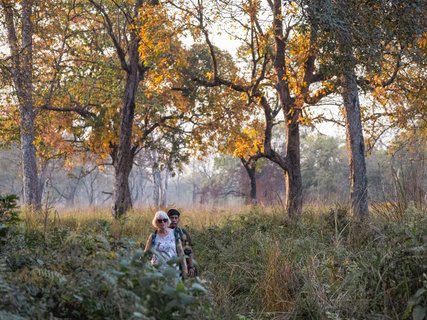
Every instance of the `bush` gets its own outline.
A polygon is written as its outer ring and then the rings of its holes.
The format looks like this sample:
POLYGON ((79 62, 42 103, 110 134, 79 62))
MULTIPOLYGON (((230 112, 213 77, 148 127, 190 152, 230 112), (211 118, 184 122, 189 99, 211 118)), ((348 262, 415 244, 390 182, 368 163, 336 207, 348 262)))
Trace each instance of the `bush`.
POLYGON ((8 231, 11 226, 16 224, 20 221, 19 217, 18 204, 17 206, 18 197, 15 195, 11 195, 1 196, 0 194, 0 245, 2 241, 3 242, 6 237, 8 231))
POLYGON ((30 223, 14 225, 0 249, 0 308, 4 314, 35 319, 55 318, 64 319, 254 319, 421 319, 427 309, 427 218, 419 215, 408 216, 397 223, 374 218, 364 222, 353 221, 344 209, 326 210, 322 213, 306 213, 301 224, 291 224, 284 216, 266 213, 257 208, 244 215, 235 215, 215 225, 198 229, 188 228, 195 245, 195 257, 198 263, 200 278, 183 282, 177 280, 177 269, 170 267, 161 272, 151 266, 143 255, 136 236, 137 230, 125 226, 117 232, 113 223, 106 220, 91 220, 87 224, 58 222, 39 225, 30 223))
POLYGON ((135 241, 125 238, 115 239, 108 234, 108 228, 104 228, 102 234, 89 231, 81 233, 56 225, 44 233, 37 229, 27 230, 23 224, 3 247, 0 280, 0 308, 12 315, 35 319, 55 318, 60 319, 177 319, 207 319, 211 318, 210 297, 202 282, 197 279, 184 282, 178 280, 178 271, 171 267, 161 272, 151 266, 143 257, 142 252, 135 241), (37 237, 41 233, 44 237, 37 237))

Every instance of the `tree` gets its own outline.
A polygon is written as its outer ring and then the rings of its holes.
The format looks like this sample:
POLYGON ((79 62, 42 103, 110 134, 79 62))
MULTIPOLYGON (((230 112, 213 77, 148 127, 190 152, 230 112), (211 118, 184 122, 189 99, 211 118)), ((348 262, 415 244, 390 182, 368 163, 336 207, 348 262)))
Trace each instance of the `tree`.
MULTIPOLYGON (((75 75, 76 68, 69 63, 64 68, 64 60, 71 61, 75 51, 79 51, 81 47, 75 47, 71 48, 70 44, 79 43, 78 35, 81 30, 76 28, 81 12, 81 6, 74 0, 60 2, 54 1, 32 2, 32 28, 31 47, 31 63, 30 70, 25 71, 32 77, 24 76, 18 72, 31 90, 31 99, 32 111, 31 116, 34 134, 32 143, 38 163, 37 174, 37 203, 41 203, 46 169, 50 161, 70 154, 73 150, 65 140, 69 138, 70 132, 64 128, 70 128, 75 119, 68 114, 72 111, 83 116, 91 114, 76 101, 71 93, 63 94, 61 84, 70 79, 69 74, 75 75), (52 116, 51 111, 63 111, 62 116, 52 116)), ((4 141, 13 142, 16 137, 12 130, 16 121, 16 103, 21 110, 21 99, 13 100, 7 86, 4 93, 6 96, 2 121, 5 125, 6 131, 2 130, 4 141)), ((15 83, 13 72, 8 72, 16 69, 15 64, 19 63, 20 68, 24 68, 22 47, 17 58, 13 59, 16 55, 6 58, 2 69, 7 71, 2 74, 5 84, 15 83)), ((17 22, 15 26, 23 26, 16 17, 16 13, 24 7, 18 3, 11 5, 11 2, 4 1, 3 5, 7 4, 9 12, 4 21, 17 22)), ((23 91, 15 90, 17 96, 23 91)), ((23 32, 18 32, 18 36, 22 36, 23 32)), ((25 130, 26 134, 32 130, 25 130)), ((20 121, 21 128, 24 122, 20 121)))
POLYGON ((18 7, 13 1, 3 0, 1 5, 4 21, 4 26, 7 31, 7 42, 10 53, 10 71, 19 106, 20 114, 20 132, 22 156, 23 178, 23 193, 25 205, 32 209, 39 210, 41 207, 41 199, 39 190, 37 168, 36 150, 34 145, 35 137, 35 117, 33 91, 33 44, 32 40, 33 34, 33 1, 29 0, 23 0, 18 7), (19 23, 16 15, 20 16, 19 23))
MULTIPOLYGON (((136 147, 132 145, 132 136, 133 124, 135 113, 135 102, 139 84, 144 77, 147 70, 144 65, 140 63, 138 49, 140 40, 137 28, 137 22, 140 10, 143 4, 143 0, 136 0, 130 7, 118 7, 119 10, 123 9, 125 28, 129 30, 125 37, 127 42, 124 48, 114 30, 114 25, 107 8, 102 3, 92 0, 89 1, 103 17, 105 27, 112 41, 122 68, 126 75, 126 80, 124 89, 120 114, 119 136, 117 146, 114 147, 111 154, 115 171, 115 179, 113 189, 113 213, 115 217, 119 217, 132 207, 132 203, 128 180, 131 169, 136 147)), ((122 25, 117 28, 122 31, 122 25)))
POLYGON ((257 163, 258 159, 257 154, 263 151, 262 130, 260 130, 261 124, 255 120, 250 128, 242 128, 242 131, 229 137, 227 142, 222 148, 226 153, 230 153, 239 158, 250 180, 250 192, 247 203, 258 204, 257 194, 256 175, 257 163))
POLYGON ((264 123, 263 151, 258 153, 254 159, 265 157, 277 164, 283 170, 286 183, 285 208, 292 220, 299 221, 302 211, 302 187, 300 161, 300 143, 299 128, 301 123, 307 123, 308 115, 305 110, 306 106, 315 104, 333 91, 333 83, 326 82, 326 78, 317 72, 320 67, 315 64, 317 31, 302 26, 300 11, 294 4, 284 5, 281 0, 268 1, 266 6, 260 1, 250 1, 242 6, 234 5, 233 1, 218 1, 218 8, 207 8, 208 4, 201 0, 193 7, 182 4, 175 4, 187 15, 196 36, 201 34, 209 48, 212 68, 208 74, 201 76, 195 72, 190 78, 200 85, 209 88, 224 86, 239 92, 246 99, 248 108, 252 108, 254 115, 257 107, 263 109, 264 123), (222 22, 227 20, 241 28, 232 32, 234 37, 243 41, 239 56, 246 64, 245 69, 231 78, 221 72, 221 65, 214 46, 211 40, 209 30, 214 22, 215 16, 220 16, 224 13, 230 12, 230 18, 223 17, 222 22), (277 118, 280 111, 284 119, 283 126, 285 141, 285 154, 279 154, 271 145, 273 127, 280 122, 277 118), (207 12, 216 11, 214 15, 208 16, 207 12))
POLYGON ((350 212, 355 216, 362 218, 368 216, 368 189, 366 172, 365 149, 361 119, 361 112, 356 73, 356 63, 353 51, 353 38, 349 29, 349 25, 344 18, 350 11, 348 6, 343 2, 338 2, 334 9, 339 13, 343 23, 342 28, 337 28, 336 32, 338 45, 342 62, 342 81, 343 93, 342 93, 345 112, 346 134, 346 139, 350 172, 350 212))
MULTIPOLYGON (((411 45, 425 29, 425 23, 421 17, 420 12, 427 12, 425 2, 419 1, 410 4, 406 3, 383 1, 374 2, 346 1, 302 1, 307 5, 307 13, 310 22, 320 30, 323 40, 320 45, 323 49, 323 54, 329 55, 335 66, 332 72, 340 78, 344 108, 344 113, 347 132, 347 146, 350 171, 351 207, 352 214, 362 219, 368 215, 368 200, 365 155, 365 143, 363 137, 362 122, 363 118, 370 120, 373 126, 379 127, 378 112, 369 114, 366 107, 362 109, 359 99, 359 87, 368 92, 373 92, 374 99, 385 102, 384 95, 380 94, 398 83, 399 73, 404 70, 402 61, 407 61, 413 50, 411 45)), ((381 127, 380 132, 387 130, 381 127)), ((374 141, 379 138, 375 136, 374 141)), ((405 95, 400 95, 400 99, 405 95)))
POLYGON ((348 168, 346 165, 344 142, 339 139, 331 136, 309 134, 302 137, 302 146, 301 150, 302 156, 302 168, 303 184, 305 192, 305 199, 322 203, 329 203, 344 200, 348 186, 346 179, 348 175, 348 168))

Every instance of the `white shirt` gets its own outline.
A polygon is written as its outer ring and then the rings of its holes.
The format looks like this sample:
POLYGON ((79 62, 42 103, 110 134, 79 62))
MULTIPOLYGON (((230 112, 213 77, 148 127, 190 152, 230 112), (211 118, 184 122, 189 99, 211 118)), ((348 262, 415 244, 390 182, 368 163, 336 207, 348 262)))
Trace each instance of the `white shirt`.
POLYGON ((169 230, 168 235, 162 235, 158 233, 156 235, 153 247, 152 247, 155 251, 151 260, 152 265, 158 265, 168 261, 177 255, 175 238, 173 230, 169 230))

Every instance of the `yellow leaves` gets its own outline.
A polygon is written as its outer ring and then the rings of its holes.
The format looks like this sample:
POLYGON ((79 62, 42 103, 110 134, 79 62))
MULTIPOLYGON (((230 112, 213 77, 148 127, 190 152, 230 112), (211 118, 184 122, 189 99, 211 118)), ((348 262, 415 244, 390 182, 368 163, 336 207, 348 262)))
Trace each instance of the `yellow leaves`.
POLYGON ((310 38, 305 34, 295 34, 291 39, 288 46, 289 46, 290 54, 292 56, 292 60, 301 66, 304 64, 307 59, 309 51, 310 38))
POLYGON ((334 83, 326 81, 324 81, 323 80, 322 85, 319 89, 315 90, 314 94, 311 95, 311 97, 319 98, 319 99, 329 94, 335 90, 335 86, 334 83))
POLYGON ((243 158, 247 158, 254 155, 258 152, 263 152, 263 141, 261 132, 255 128, 244 128, 242 132, 236 137, 234 137, 234 141, 229 141, 229 146, 232 151, 232 155, 238 157, 243 158))
POLYGON ((417 44, 420 49, 427 49, 427 33, 425 33, 417 40, 417 44))
POLYGON ((382 76, 380 74, 376 74, 370 79, 370 83, 374 86, 381 86, 383 81, 382 76))
POLYGON ((375 98, 373 99, 382 105, 384 107, 387 105, 388 101, 387 93, 385 88, 381 86, 377 86, 379 87, 375 87, 372 93, 372 97, 375 98))
POLYGON ((335 87, 335 84, 331 82, 325 81, 324 82, 323 80, 322 85, 324 89, 325 90, 329 91, 333 91, 335 87))
POLYGON ((304 90, 306 89, 309 84, 304 81, 305 65, 309 55, 310 43, 310 38, 307 34, 303 33, 295 33, 288 42, 289 54, 286 58, 285 62, 286 66, 286 74, 282 78, 283 80, 288 82, 290 89, 295 96, 301 95, 304 90))
POLYGON ((140 11, 139 31, 140 41, 138 50, 140 57, 143 62, 149 69, 144 84, 146 85, 145 94, 149 98, 164 94, 178 81, 176 70, 185 66, 184 55, 184 50, 179 39, 182 30, 177 30, 173 22, 173 18, 168 16, 168 13, 162 5, 152 5, 145 3, 140 11))
POLYGON ((213 80, 214 78, 214 73, 212 72, 207 72, 206 75, 205 75, 208 80, 213 80))
POLYGON ((297 121, 302 125, 308 126, 312 125, 312 119, 306 116, 305 117, 300 115, 297 121))
POLYGON ((251 0, 253 1, 248 1, 244 2, 242 8, 252 19, 258 14, 260 7, 260 1, 258 0, 251 0))
POLYGON ((298 13, 299 12, 299 8, 297 3, 293 1, 291 3, 290 1, 286 7, 285 11, 286 15, 294 15, 298 13))

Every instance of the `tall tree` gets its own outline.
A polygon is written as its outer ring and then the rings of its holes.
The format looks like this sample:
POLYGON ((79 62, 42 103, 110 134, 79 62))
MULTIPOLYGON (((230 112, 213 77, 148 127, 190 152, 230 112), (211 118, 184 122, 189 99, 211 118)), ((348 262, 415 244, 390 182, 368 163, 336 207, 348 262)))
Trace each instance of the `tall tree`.
MULTIPOLYGON (((140 23, 140 13, 145 2, 142 0, 136 0, 131 4, 123 3, 119 4, 113 1, 110 5, 116 10, 111 11, 104 3, 93 0, 89 1, 104 19, 104 25, 111 39, 122 69, 126 75, 125 85, 122 97, 122 106, 120 112, 120 121, 117 145, 113 146, 111 154, 115 171, 115 178, 113 190, 113 214, 117 217, 121 216, 132 207, 132 201, 129 186, 129 175, 132 168, 133 159, 140 145, 132 143, 136 100, 140 84, 144 79, 148 70, 145 64, 140 58, 138 50, 140 46, 140 36, 138 27, 140 23), (123 25, 114 25, 115 19, 110 15, 113 13, 123 16, 118 20, 123 25)), ((156 5, 158 1, 148 1, 148 5, 156 5)), ((148 131, 154 130, 154 127, 148 131)))
POLYGON ((200 32, 194 34, 203 36, 210 50, 212 71, 202 77, 194 72, 191 78, 200 85, 210 88, 224 86, 241 93, 247 101, 247 106, 252 109, 254 115, 257 108, 263 110, 264 122, 263 151, 258 153, 253 159, 265 157, 277 164, 283 170, 286 183, 285 208, 292 220, 299 220, 302 212, 302 188, 300 158, 300 143, 299 130, 301 123, 306 123, 307 117, 306 106, 315 104, 331 92, 334 86, 326 82, 326 78, 318 72, 319 67, 316 63, 316 30, 303 27, 300 12, 294 3, 289 4, 279 0, 263 2, 259 1, 249 1, 240 6, 231 1, 218 1, 217 15, 208 16, 208 12, 214 11, 206 2, 199 0, 193 8, 185 7, 182 11, 189 15, 189 20, 200 32), (231 78, 221 71, 221 65, 211 39, 210 29, 215 16, 222 16, 224 21, 229 21, 240 29, 230 32, 231 37, 242 40, 242 46, 239 51, 240 57, 246 64, 242 70, 231 78), (272 146, 272 129, 280 122, 277 120, 279 112, 284 119, 282 126, 285 143, 285 154, 278 153, 272 146))
POLYGON ((38 180, 36 150, 34 145, 35 137, 35 117, 33 91, 33 8, 33 1, 29 0, 23 0, 19 5, 13 1, 3 0, 1 4, 3 16, 4 26, 7 31, 7 44, 10 51, 10 59, 11 63, 10 70, 19 106, 20 114, 20 130, 22 157, 23 177, 23 189, 24 203, 29 207, 36 210, 41 208, 41 199, 38 186, 38 180))
MULTIPOLYGON (((419 12, 427 12, 425 1, 416 1, 412 3, 382 1, 374 2, 356 1, 325 1, 310 0, 301 2, 307 5, 308 20, 320 30, 323 42, 319 45, 323 48, 322 53, 326 53, 333 62, 334 68, 330 71, 340 78, 341 93, 343 100, 345 121, 347 132, 347 145, 350 173, 350 193, 351 210, 354 215, 360 218, 368 216, 368 201, 365 156, 365 142, 363 137, 362 120, 362 113, 372 124, 374 128, 379 126, 378 115, 383 114, 372 107, 373 113, 368 112, 366 106, 362 112, 359 97, 359 87, 366 92, 373 92, 372 97, 383 105, 388 103, 384 93, 389 91, 396 92, 400 91, 398 101, 394 100, 395 105, 406 104, 403 99, 402 88, 395 90, 405 77, 405 69, 414 62, 410 57, 417 51, 415 42, 426 30, 426 25, 419 12)), ((381 126, 380 131, 385 132, 385 128, 381 126)), ((374 141, 379 138, 375 136, 374 141)))
POLYGON ((337 41, 342 62, 342 80, 343 94, 342 92, 345 113, 346 133, 346 140, 350 173, 350 202, 351 213, 358 217, 363 218, 368 215, 368 191, 365 156, 365 145, 361 120, 361 112, 357 81, 356 72, 356 63, 353 51, 353 38, 351 32, 349 32, 350 27, 348 23, 344 18, 349 12, 350 7, 346 5, 346 1, 335 1, 335 11, 339 12, 339 16, 343 22, 340 28, 336 29, 337 41))

